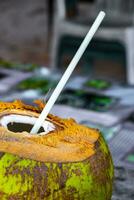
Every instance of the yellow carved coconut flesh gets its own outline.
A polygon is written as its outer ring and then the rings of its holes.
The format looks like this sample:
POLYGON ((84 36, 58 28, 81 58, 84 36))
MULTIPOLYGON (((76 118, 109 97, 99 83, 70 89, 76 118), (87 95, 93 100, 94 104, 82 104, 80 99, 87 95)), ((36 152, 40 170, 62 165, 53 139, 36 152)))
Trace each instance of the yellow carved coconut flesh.
POLYGON ((63 200, 110 200, 112 191, 113 167, 111 156, 107 146, 100 133, 98 130, 89 128, 78 124, 73 119, 62 119, 49 114, 38 134, 32 135, 29 133, 32 127, 44 106, 42 102, 39 102, 37 107, 26 105, 19 101, 16 101, 12 103, 0 103, 0 199, 3 200, 9 199, 16 200, 63 200))

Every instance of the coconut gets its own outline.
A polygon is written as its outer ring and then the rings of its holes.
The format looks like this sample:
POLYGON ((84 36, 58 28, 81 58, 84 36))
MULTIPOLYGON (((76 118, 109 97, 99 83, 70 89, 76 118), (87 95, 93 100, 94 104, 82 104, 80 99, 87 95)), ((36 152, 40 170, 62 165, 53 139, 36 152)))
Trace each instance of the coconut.
POLYGON ((32 127, 45 105, 40 101, 35 101, 39 106, 34 106, 26 105, 20 101, 16 101, 12 103, 6 103, 0 102, 0 199, 27 200, 75 200, 110 200, 112 191, 113 173, 113 165, 111 156, 108 147, 99 131, 76 123, 73 119, 62 119, 53 115, 49 115, 39 131, 35 136, 29 133, 32 127))

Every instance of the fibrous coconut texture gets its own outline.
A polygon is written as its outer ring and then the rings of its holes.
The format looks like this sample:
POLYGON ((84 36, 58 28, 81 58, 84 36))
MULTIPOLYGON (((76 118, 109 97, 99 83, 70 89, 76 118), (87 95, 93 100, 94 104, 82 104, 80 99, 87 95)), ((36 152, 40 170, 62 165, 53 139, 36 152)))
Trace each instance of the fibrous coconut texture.
POLYGON ((78 124, 72 119, 64 119, 51 115, 48 116, 39 134, 34 135, 30 134, 28 129, 24 130, 25 124, 33 124, 45 105, 40 101, 35 101, 39 106, 34 106, 26 105, 20 101, 16 101, 12 103, 6 103, 0 102, 0 200, 7 200, 53 200, 109 200, 111 199, 113 176, 113 165, 111 156, 107 146, 102 136, 98 130, 86 127, 78 124))

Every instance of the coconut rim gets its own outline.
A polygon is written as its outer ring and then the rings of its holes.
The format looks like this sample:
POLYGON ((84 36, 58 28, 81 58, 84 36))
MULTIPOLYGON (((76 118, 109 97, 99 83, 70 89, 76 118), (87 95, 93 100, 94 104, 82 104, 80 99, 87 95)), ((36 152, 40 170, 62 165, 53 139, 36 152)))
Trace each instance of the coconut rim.
MULTIPOLYGON (((22 123, 32 125, 30 126, 34 125, 35 122, 39 116, 39 113, 33 112, 35 111, 23 110, 12 109, 10 110, 6 110, 1 113, 0 114, 0 127, 7 129, 7 131, 13 132, 8 128, 8 124, 11 123, 22 123), (27 120, 24 120, 25 119, 27 120)), ((55 122, 48 117, 47 118, 44 122, 42 127, 44 130, 44 132, 40 132, 40 133, 34 135, 37 136, 46 135, 52 131, 53 131, 57 129, 59 125, 55 124, 57 123, 55 122)), ((19 133, 23 134, 23 132, 27 133, 29 135, 34 136, 33 134, 29 134, 31 133, 26 130, 22 131, 17 131, 14 133, 19 133)))
MULTIPOLYGON (((34 125, 37 119, 37 117, 33 117, 32 115, 32 117, 27 115, 13 114, 8 114, 10 115, 6 115, 2 117, 1 117, 0 121, 0 125, 3 127, 7 128, 10 132, 10 128, 9 130, 8 126, 10 123, 12 124, 15 123, 22 125, 20 124, 34 125)), ((40 135, 45 135, 52 131, 54 131, 56 128, 54 124, 48 120, 45 120, 42 126, 42 127, 44 131, 37 134, 40 135)), ((29 132, 27 131, 25 130, 25 132, 29 132)), ((23 132, 23 131, 24 130, 20 131, 23 132)))

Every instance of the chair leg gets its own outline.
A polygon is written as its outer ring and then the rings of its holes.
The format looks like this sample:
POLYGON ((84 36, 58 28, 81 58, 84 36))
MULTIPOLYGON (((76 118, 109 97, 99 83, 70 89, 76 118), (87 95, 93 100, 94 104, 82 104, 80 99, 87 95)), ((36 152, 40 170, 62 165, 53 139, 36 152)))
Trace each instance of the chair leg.
POLYGON ((54 28, 53 35, 51 43, 51 59, 50 64, 53 69, 57 67, 58 59, 57 57, 58 53, 59 41, 60 43, 61 35, 60 28, 56 22, 54 25, 55 27, 54 28))
POLYGON ((130 28, 132 29, 126 29, 125 33, 125 37, 126 53, 127 69, 127 79, 128 83, 134 85, 134 28, 130 28))

